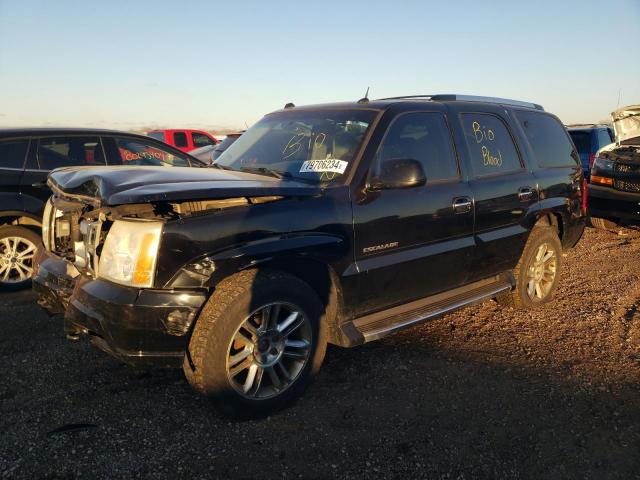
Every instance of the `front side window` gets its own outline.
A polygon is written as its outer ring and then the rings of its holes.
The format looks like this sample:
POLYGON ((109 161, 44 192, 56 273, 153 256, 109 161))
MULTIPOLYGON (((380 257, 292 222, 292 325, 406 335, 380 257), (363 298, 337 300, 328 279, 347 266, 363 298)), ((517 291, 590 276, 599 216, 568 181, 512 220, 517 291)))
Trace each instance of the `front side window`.
POLYGON ((39 139, 37 154, 39 169, 50 170, 61 167, 89 165, 105 165, 104 153, 100 141, 99 137, 48 137, 39 139))
POLYGON ((196 132, 192 133, 192 140, 193 146, 197 148, 200 147, 211 145, 215 144, 214 143, 208 136, 200 133, 194 133, 196 132))
POLYGON ((265 117, 245 132, 216 160, 214 165, 223 168, 235 170, 289 177, 313 183, 334 182, 347 175, 351 168, 356 155, 370 126, 379 112, 372 110, 330 110, 297 110, 278 112, 265 117))
POLYGON ((174 132, 174 145, 178 147, 187 147, 188 145, 186 133, 182 132, 174 132))
POLYGON ((436 113, 417 112, 401 115, 391 124, 377 153, 374 164, 374 176, 378 175, 379 170, 384 162, 395 159, 413 159, 421 163, 428 183, 458 178, 459 172, 449 129, 442 114, 436 113))
POLYGON ((170 167, 177 166, 189 167, 190 163, 187 156, 173 151, 167 150, 155 144, 147 143, 141 140, 122 137, 116 137, 115 141, 123 165, 162 166, 170 167))
POLYGON ((504 122, 494 115, 479 113, 466 113, 461 115, 463 131, 470 154, 472 171, 475 177, 520 171, 523 167, 512 138, 504 122))
POLYGON ((516 118, 522 127, 536 158, 538 165, 542 167, 551 167, 576 166, 578 157, 575 153, 569 137, 561 123, 553 117, 547 114, 537 112, 523 111, 516 111, 516 118))
POLYGON ((29 142, 28 140, 7 140, 5 141, 0 141, 0 168, 5 168, 22 169, 25 161, 25 158, 29 142))

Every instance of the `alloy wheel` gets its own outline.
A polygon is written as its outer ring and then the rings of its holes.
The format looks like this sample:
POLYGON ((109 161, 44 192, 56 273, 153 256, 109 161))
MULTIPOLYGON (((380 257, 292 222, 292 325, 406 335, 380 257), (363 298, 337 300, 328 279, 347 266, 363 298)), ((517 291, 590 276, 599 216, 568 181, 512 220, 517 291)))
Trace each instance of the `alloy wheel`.
POLYGON ((33 271, 33 264, 37 248, 33 242, 23 237, 12 236, 0 238, 0 283, 11 284, 20 283, 28 280, 32 277, 33 271))
POLYGON ((266 305, 256 310, 245 319, 232 338, 227 352, 227 374, 231 384, 236 391, 246 398, 257 400, 269 398, 279 395, 294 383, 309 361, 312 345, 312 330, 310 322, 302 310, 294 305, 280 302, 266 305))
POLYGON ((539 246, 529 267, 527 274, 527 293, 530 299, 534 301, 538 301, 544 299, 549 293, 554 283, 556 276, 558 263, 556 253, 552 246, 545 242, 539 246))

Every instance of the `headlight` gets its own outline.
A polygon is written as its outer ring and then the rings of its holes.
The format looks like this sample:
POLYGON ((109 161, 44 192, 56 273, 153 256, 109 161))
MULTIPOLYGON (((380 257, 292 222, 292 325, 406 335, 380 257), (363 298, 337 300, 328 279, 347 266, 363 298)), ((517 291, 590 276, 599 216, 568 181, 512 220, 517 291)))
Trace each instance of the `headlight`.
POLYGON ((121 284, 136 287, 152 287, 162 227, 161 222, 131 221, 118 220, 113 223, 107 235, 100 257, 98 275, 102 278, 121 284))
POLYGON ((609 160, 604 159, 600 157, 596 157, 593 164, 592 169, 592 171, 601 170, 599 171, 606 172, 613 172, 614 166, 614 162, 609 160))

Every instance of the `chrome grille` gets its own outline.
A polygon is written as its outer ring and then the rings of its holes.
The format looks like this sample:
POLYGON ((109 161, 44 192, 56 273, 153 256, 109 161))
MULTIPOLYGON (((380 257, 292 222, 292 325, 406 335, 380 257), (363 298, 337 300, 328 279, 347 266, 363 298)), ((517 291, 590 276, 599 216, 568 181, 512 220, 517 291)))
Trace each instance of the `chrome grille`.
POLYGON ((615 171, 620 173, 631 174, 636 174, 640 175, 640 164, 628 164, 617 162, 616 161, 615 167, 615 171))

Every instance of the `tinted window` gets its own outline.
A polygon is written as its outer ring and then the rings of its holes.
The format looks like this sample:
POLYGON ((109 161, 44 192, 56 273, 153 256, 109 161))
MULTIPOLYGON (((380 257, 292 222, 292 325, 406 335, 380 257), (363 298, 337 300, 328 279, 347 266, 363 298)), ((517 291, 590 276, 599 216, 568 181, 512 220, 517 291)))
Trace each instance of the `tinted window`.
POLYGON ((29 141, 27 140, 9 140, 0 142, 0 168, 13 168, 22 169, 24 164, 27 149, 29 141))
MULTIPOLYGON (((438 113, 411 113, 400 116, 392 123, 378 151, 376 158, 376 169, 379 169, 384 162, 393 159, 414 159, 419 161, 422 165, 428 182, 458 178, 458 168, 449 130, 443 116, 438 113)), ((375 171, 374 176, 379 172, 375 171)))
POLYGON ((165 142, 165 133, 163 132, 150 132, 146 135, 157 140, 165 142))
POLYGON ((201 147, 209 145, 213 145, 214 143, 209 137, 203 134, 197 133, 192 133, 192 140, 194 147, 201 147))
POLYGON ((98 137, 48 137, 39 139, 37 155, 38 163, 40 169, 49 170, 61 167, 69 166, 88 165, 105 165, 105 160, 104 155, 100 141, 98 137))
POLYGON ((522 165, 511 136, 505 125, 498 117, 488 114, 467 113, 462 115, 463 130, 470 153, 473 172, 475 176, 480 176, 505 173, 522 169, 522 165))
POLYGON ((575 166, 577 162, 574 152, 574 148, 561 123, 553 117, 542 113, 525 111, 517 111, 516 116, 525 133, 528 141, 534 152, 538 165, 546 167, 575 166))
POLYGON ((598 149, 603 147, 611 143, 613 143, 612 142, 608 129, 599 129, 598 132, 598 149))
POLYGON ((188 145, 186 133, 182 132, 175 132, 174 135, 174 145, 180 147, 187 147, 188 145))
POLYGON ((155 144, 147 143, 138 139, 133 139, 118 137, 115 140, 123 165, 169 166, 191 166, 187 156, 165 149, 155 144))
POLYGON ((577 149, 579 154, 589 154, 591 151, 591 134, 587 131, 568 131, 577 149))

